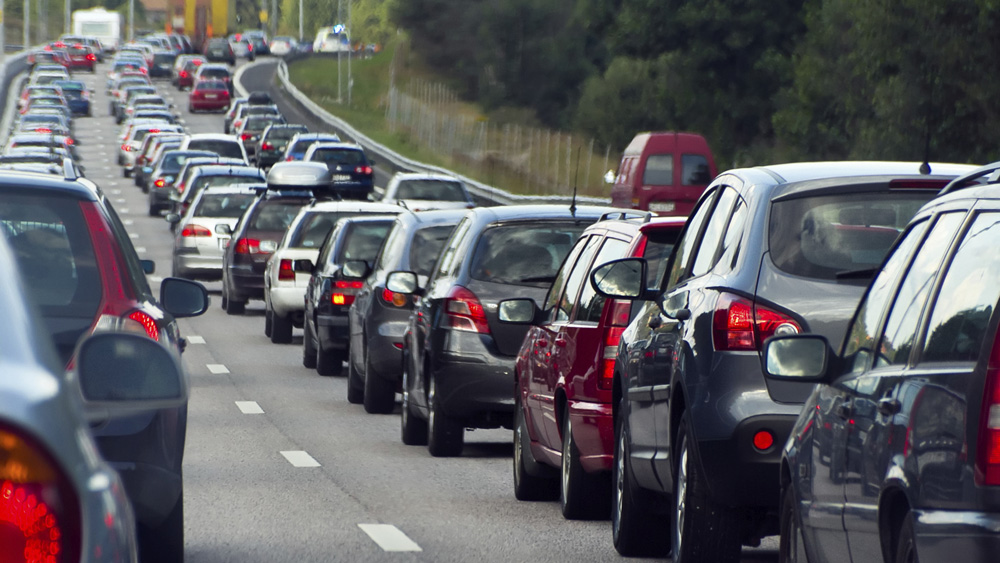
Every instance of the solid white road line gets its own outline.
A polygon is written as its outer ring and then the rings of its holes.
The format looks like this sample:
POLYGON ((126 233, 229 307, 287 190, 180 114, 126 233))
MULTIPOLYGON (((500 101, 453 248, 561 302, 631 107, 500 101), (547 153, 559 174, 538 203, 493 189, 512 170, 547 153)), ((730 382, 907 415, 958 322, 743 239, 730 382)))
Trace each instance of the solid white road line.
POLYGON ((229 369, 225 366, 221 364, 207 364, 206 366, 209 371, 213 374, 226 374, 230 373, 229 369))
POLYGON ((400 530, 394 526, 389 524, 357 524, 361 529, 386 552, 396 552, 423 551, 420 547, 400 530))
POLYGON ((313 458, 306 451, 281 451, 280 453, 295 467, 320 467, 320 463, 313 458))
POLYGON ((239 409, 243 414, 263 414, 264 412, 257 402, 253 401, 235 401, 235 403, 239 409))
POLYGON ((205 339, 201 336, 196 335, 186 336, 185 338, 188 344, 204 344, 206 343, 205 339))

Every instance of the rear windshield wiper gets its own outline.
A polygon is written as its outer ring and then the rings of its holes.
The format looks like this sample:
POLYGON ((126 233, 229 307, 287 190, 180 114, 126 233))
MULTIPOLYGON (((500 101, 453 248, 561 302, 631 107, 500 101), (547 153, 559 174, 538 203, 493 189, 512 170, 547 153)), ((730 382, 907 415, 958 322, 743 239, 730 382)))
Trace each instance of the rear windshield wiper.
POLYGON ((556 275, 551 275, 549 276, 542 276, 523 278, 519 280, 522 283, 529 283, 544 282, 551 283, 555 281, 556 275))
POLYGON ((839 271, 835 275, 836 279, 870 279, 877 273, 880 271, 880 267, 873 267, 861 269, 839 271))

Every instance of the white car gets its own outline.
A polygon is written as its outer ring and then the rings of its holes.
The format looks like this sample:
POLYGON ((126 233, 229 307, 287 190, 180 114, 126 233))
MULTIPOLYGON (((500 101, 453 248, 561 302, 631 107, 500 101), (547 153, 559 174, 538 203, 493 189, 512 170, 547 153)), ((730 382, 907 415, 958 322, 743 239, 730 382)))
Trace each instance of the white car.
POLYGON ((271 55, 276 56, 283 56, 291 53, 296 50, 296 41, 290 37, 274 37, 269 45, 271 55))
POLYGON ((311 275, 309 271, 294 268, 294 261, 308 260, 315 264, 318 258, 320 248, 339 218, 363 215, 394 215, 404 211, 400 206, 360 201, 325 201, 313 203, 303 208, 291 223, 283 238, 265 266, 264 281, 265 321, 265 334, 275 343, 291 343, 292 326, 302 328, 305 292, 311 275))
POLYGON ((216 153, 221 157, 242 159, 245 164, 249 166, 249 161, 244 147, 241 141, 235 135, 215 134, 194 134, 186 137, 179 150, 204 150, 216 153))
POLYGON ((168 214, 165 219, 175 225, 175 235, 171 275, 190 279, 221 280, 224 251, 231 238, 230 233, 246 209, 260 192, 248 186, 235 185, 231 186, 208 187, 199 192, 183 217, 175 214, 168 214), (229 229, 220 229, 219 225, 228 225, 229 229))
POLYGON ((155 133, 165 133, 169 132, 178 133, 183 133, 182 127, 163 122, 153 122, 149 123, 138 124, 130 129, 127 137, 123 139, 119 151, 119 161, 123 166, 123 176, 130 177, 132 173, 140 148, 144 139, 148 134, 155 133))
POLYGON ((393 176, 385 189, 384 194, 379 201, 388 203, 401 205, 412 211, 440 209, 451 209, 472 208, 476 205, 463 182, 451 176, 436 174, 412 173, 398 173, 393 176))

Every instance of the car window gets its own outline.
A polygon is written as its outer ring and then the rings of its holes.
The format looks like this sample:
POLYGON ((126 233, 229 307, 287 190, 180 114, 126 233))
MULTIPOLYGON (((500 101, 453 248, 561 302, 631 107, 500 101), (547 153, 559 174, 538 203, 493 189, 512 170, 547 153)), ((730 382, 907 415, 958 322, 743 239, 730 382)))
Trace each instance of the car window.
POLYGON ((375 269, 384 275, 388 270, 396 268, 402 258, 404 249, 406 242, 406 236, 407 230, 405 224, 398 220, 396 220, 391 228, 383 245, 383 247, 377 260, 377 264, 375 269))
POLYGON ((588 240, 575 262, 567 278, 564 290, 562 291, 555 309, 553 321, 559 322, 568 321, 581 287, 586 279, 595 254, 601 242, 601 236, 591 236, 588 240))
POLYGON ((203 217, 224 218, 239 218, 255 198, 254 194, 220 194, 206 193, 202 197, 194 213, 195 216, 203 217))
POLYGON ((312 161, 344 165, 358 165, 365 164, 364 152, 353 149, 320 149, 313 152, 309 159, 312 161))
POLYGON ((466 201, 465 193, 460 183, 441 180, 406 180, 399 183, 395 195, 396 199, 430 200, 437 201, 466 201))
POLYGON ((291 139, 296 134, 303 132, 303 130, 299 128, 289 127, 274 127, 269 130, 266 136, 268 140, 284 140, 291 139))
POLYGON ((877 332, 881 318, 891 294, 897 276, 908 260, 910 254, 923 237, 928 225, 928 221, 922 221, 912 226, 905 234, 895 250, 886 261, 882 269, 875 277, 867 293, 860 303, 845 338, 842 355, 845 359, 845 371, 856 374, 866 371, 870 366, 877 332))
POLYGON ((285 231, 292 221, 305 201, 300 202, 296 201, 264 201, 258 207, 247 231, 285 231))
POLYGON ((673 181, 673 154, 660 154, 658 155, 649 155, 646 161, 645 169, 643 175, 643 185, 672 185, 673 181))
POLYGON ((713 206, 718 190, 714 190, 704 197, 688 221, 683 234, 673 258, 668 279, 663 289, 667 289, 683 281, 703 224, 713 206))
POLYGON ((368 221, 352 223, 348 226, 348 230, 344 235, 344 242, 341 249, 339 264, 351 260, 363 260, 370 264, 374 261, 387 235, 392 223, 389 219, 385 221, 368 221))
POLYGON ((439 260, 436 270, 438 276, 453 275, 457 272, 460 262, 455 260, 456 254, 456 245, 462 241, 471 226, 471 219, 464 218, 452 234, 447 243, 443 254, 439 260))
MULTIPOLYGON (((600 320, 606 298, 598 294, 589 280, 591 268, 587 268, 586 277, 586 282, 580 295, 579 304, 576 315, 576 320, 582 322, 591 322, 596 323, 600 320)), ((624 257, 629 245, 626 241, 608 237, 604 242, 593 263, 595 267, 615 259, 624 257)))
POLYGON ((723 191, 715 208, 707 223, 702 240, 698 248, 694 264, 691 271, 691 276, 700 276, 711 270, 718 261, 720 243, 722 236, 730 222, 731 213, 738 196, 735 190, 727 187, 723 191))
POLYGON ((555 315, 555 309, 562 295, 570 273, 576 263, 580 253, 589 242, 592 237, 588 237, 579 239, 571 250, 561 267, 551 285, 542 307, 543 311, 550 311, 555 315))
POLYGON ((1000 297, 1000 254, 996 250, 1000 244, 1000 213, 990 212, 978 215, 964 236, 945 274, 937 300, 933 307, 928 326, 921 362, 970 362, 978 359, 991 317, 1000 297))
POLYGON ((560 266, 576 239, 585 227, 574 222, 563 221, 546 223, 510 224, 487 228, 480 236, 472 255, 471 278, 488 282, 548 288, 553 281, 560 266))
POLYGON ((455 227, 454 225, 443 225, 420 229, 415 232, 410 247, 409 255, 410 269, 420 275, 429 275, 440 252, 455 227))
POLYGON ((649 278, 651 287, 655 288, 663 280, 670 256, 676 244, 679 232, 675 230, 651 230, 642 235, 646 238, 642 256, 647 262, 649 269, 649 278))
POLYGON ((296 230, 292 235, 288 246, 294 248, 320 248, 339 218, 356 215, 355 213, 315 212, 306 214, 300 222, 296 230))
POLYGON ((187 150, 201 150, 213 152, 223 157, 242 159, 245 158, 238 142, 232 141, 209 139, 194 139, 189 142, 187 150))
POLYGON ((128 282, 137 293, 140 300, 148 300, 153 301, 154 297, 139 258, 135 250, 128 232, 112 206, 108 203, 104 206, 108 219, 119 245, 121 253, 125 260, 126 267, 130 275, 126 276, 128 282))
POLYGON ((699 185, 705 185, 711 182, 710 170, 707 158, 703 155, 691 154, 684 154, 682 157, 682 185, 686 186, 699 185))
POLYGON ((875 361, 876 367, 892 365, 906 364, 916 340, 920 317, 934 281, 954 237, 963 221, 965 213, 948 213, 939 216, 904 277, 891 307, 875 361))
POLYGON ((748 207, 745 201, 740 197, 736 203, 736 207, 729 220, 719 253, 719 260, 727 260, 729 270, 735 267, 739 257, 740 247, 749 213, 748 207))

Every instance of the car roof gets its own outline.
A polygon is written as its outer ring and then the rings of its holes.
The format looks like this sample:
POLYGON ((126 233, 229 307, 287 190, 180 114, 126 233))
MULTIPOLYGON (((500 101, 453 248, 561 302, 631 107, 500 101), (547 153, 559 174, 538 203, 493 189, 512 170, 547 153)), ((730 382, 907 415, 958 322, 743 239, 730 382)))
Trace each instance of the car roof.
POLYGON ((325 149, 331 149, 354 150, 364 152, 363 148, 360 144, 347 142, 318 142, 310 146, 309 150, 314 151, 325 149))
POLYGON ((313 203, 305 209, 309 211, 324 212, 347 211, 357 211, 377 213, 398 214, 406 210, 397 205, 363 201, 341 200, 343 201, 317 201, 313 203))
POLYGON ((527 220, 550 219, 568 220, 577 219, 592 222, 609 212, 626 211, 609 207, 591 206, 577 206, 574 212, 570 212, 570 205, 536 204, 517 205, 473 208, 467 211, 468 216, 478 219, 477 222, 497 222, 527 220))
POLYGON ((231 135, 216 133, 199 133, 197 134, 188 134, 189 140, 218 140, 236 143, 240 142, 237 138, 231 135))
POLYGON ((222 175, 245 176, 252 176, 263 177, 263 172, 257 168, 244 165, 228 164, 220 164, 208 163, 210 164, 198 165, 194 174, 199 175, 222 175))
POLYGON ((75 196, 79 199, 89 201, 98 201, 99 193, 85 183, 76 180, 48 174, 29 172, 0 171, 0 190, 22 191, 36 193, 46 191, 75 196))
MULTIPOLYGON (((755 168, 771 175, 777 183, 794 183, 835 178, 874 176, 920 175, 921 162, 863 161, 840 161, 836 162, 803 162, 763 166, 755 168)), ((973 165, 941 163, 930 163, 931 175, 955 176, 975 169, 973 165)))
POLYGON ((451 181, 464 185, 464 182, 458 178, 447 174, 411 172, 399 172, 394 175, 392 179, 405 180, 432 180, 451 181))

